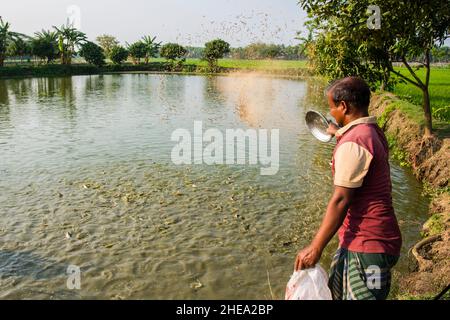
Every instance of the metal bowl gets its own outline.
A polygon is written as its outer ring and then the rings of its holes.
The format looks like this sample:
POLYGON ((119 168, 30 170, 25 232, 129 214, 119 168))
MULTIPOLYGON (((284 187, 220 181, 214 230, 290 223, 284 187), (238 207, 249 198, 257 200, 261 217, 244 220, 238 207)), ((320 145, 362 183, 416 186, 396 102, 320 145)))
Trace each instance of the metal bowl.
POLYGON ((306 124, 308 128, 314 137, 323 142, 330 142, 333 136, 326 132, 330 122, 324 115, 319 112, 315 111, 307 111, 305 118, 306 124))

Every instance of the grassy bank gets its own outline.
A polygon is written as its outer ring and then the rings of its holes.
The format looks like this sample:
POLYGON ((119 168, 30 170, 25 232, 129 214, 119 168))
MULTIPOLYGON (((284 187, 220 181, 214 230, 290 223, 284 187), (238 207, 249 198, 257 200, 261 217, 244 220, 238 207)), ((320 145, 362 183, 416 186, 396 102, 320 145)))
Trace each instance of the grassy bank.
MULTIPOLYGON (((16 64, 8 64, 4 67, 0 68, 0 77, 6 78, 8 77, 49 76, 85 75, 94 74, 98 74, 114 72, 166 72, 172 70, 169 63, 162 59, 151 59, 148 64, 142 64, 134 65, 130 63, 126 63, 119 65, 108 64, 102 67, 98 67, 84 63, 75 63, 69 66, 60 64, 38 65, 30 63, 16 64)), ((220 72, 225 73, 236 71, 254 71, 272 74, 279 74, 297 76, 301 76, 309 74, 306 65, 306 61, 265 60, 243 60, 221 59, 219 62, 220 72)), ((183 66, 175 71, 185 73, 208 73, 207 63, 199 59, 187 59, 183 66)))
POLYGON ((392 156, 402 164, 410 167, 417 178, 424 183, 424 191, 431 199, 428 221, 423 225, 421 234, 422 238, 410 251, 410 263, 412 272, 408 275, 400 277, 396 282, 397 299, 429 299, 435 296, 450 283, 450 190, 449 186, 450 170, 450 136, 448 132, 449 122, 437 122, 436 130, 437 136, 424 138, 421 107, 400 99, 395 95, 388 93, 378 93, 373 96, 370 112, 379 118, 379 124, 384 130, 389 141, 392 156))

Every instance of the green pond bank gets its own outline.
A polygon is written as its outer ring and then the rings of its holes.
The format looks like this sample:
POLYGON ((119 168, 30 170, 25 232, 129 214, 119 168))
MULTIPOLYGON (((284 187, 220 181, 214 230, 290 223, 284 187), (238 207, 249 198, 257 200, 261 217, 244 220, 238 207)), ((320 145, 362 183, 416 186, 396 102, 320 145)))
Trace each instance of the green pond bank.
MULTIPOLYGON (((419 116, 421 108, 403 100, 390 93, 377 93, 373 96, 370 108, 370 113, 378 117, 379 124, 384 130, 389 141, 392 157, 397 160, 404 166, 409 166, 418 180, 422 182, 426 193, 430 196, 431 200, 428 214, 429 218, 423 226, 421 234, 423 239, 409 249, 410 273, 398 280, 398 291, 396 299, 431 299, 442 291, 450 282, 450 188, 449 184, 450 170, 450 148, 449 123, 436 123, 435 135, 428 137, 423 137, 423 127, 419 116)), ((446 298, 450 298, 447 293, 446 298)))
MULTIPOLYGON (((120 65, 109 64, 99 67, 83 63, 68 65, 55 64, 41 65, 26 64, 20 65, 9 65, 0 68, 0 78, 27 77, 71 76, 72 75, 90 75, 114 73, 143 72, 158 72, 188 74, 210 74, 208 67, 197 61, 187 61, 184 65, 177 67, 172 67, 169 62, 159 61, 153 61, 147 64, 142 64, 134 65, 129 63, 125 63, 120 65)), ((225 63, 219 64, 219 68, 218 72, 213 74, 224 74, 241 71, 246 72, 257 72, 266 74, 287 76, 298 77, 311 75, 308 68, 287 63, 282 64, 276 63, 271 64, 262 60, 260 64, 239 64, 225 63)))

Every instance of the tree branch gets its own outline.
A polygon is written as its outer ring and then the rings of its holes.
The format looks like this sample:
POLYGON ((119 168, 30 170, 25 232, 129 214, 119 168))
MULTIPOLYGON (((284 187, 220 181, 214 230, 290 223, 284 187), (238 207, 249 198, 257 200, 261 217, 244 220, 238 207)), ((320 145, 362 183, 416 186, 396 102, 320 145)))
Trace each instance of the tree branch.
POLYGON ((410 73, 415 79, 419 85, 417 86, 420 88, 422 88, 424 85, 422 81, 420 79, 412 69, 411 67, 406 60, 405 56, 401 56, 403 57, 401 58, 403 63, 406 67, 410 73))
POLYGON ((416 86, 419 88, 421 88, 421 87, 420 83, 415 82, 409 78, 405 76, 399 72, 394 70, 392 66, 391 65, 390 72, 391 72, 403 79, 416 86))

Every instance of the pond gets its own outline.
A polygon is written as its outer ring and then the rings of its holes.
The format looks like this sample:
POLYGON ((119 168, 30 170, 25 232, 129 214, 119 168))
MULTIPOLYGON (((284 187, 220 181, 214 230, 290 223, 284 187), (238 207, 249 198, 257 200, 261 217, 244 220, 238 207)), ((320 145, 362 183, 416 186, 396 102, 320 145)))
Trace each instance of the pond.
MULTIPOLYGON (((319 225, 332 189, 330 159, 334 143, 325 144, 315 140, 307 130, 303 118, 308 109, 327 111, 321 85, 313 80, 293 80, 250 75, 206 76, 143 74, 114 74, 108 75, 0 80, 0 298, 69 299, 282 299, 298 249, 307 244, 319 225), (202 121, 204 129, 279 129, 279 169, 275 175, 261 175, 261 165, 193 164, 176 166, 170 156, 176 143, 170 137, 179 127, 193 132, 195 121, 202 121), (70 290, 68 266, 80 267, 80 289, 70 290)), ((403 257, 395 269, 401 274, 407 270, 406 256, 408 249, 418 238, 421 224, 426 218, 428 200, 421 196, 422 188, 409 171, 392 161, 393 200, 404 238, 403 257)), ((322 255, 321 264, 327 269, 337 244, 335 238, 322 255)))

